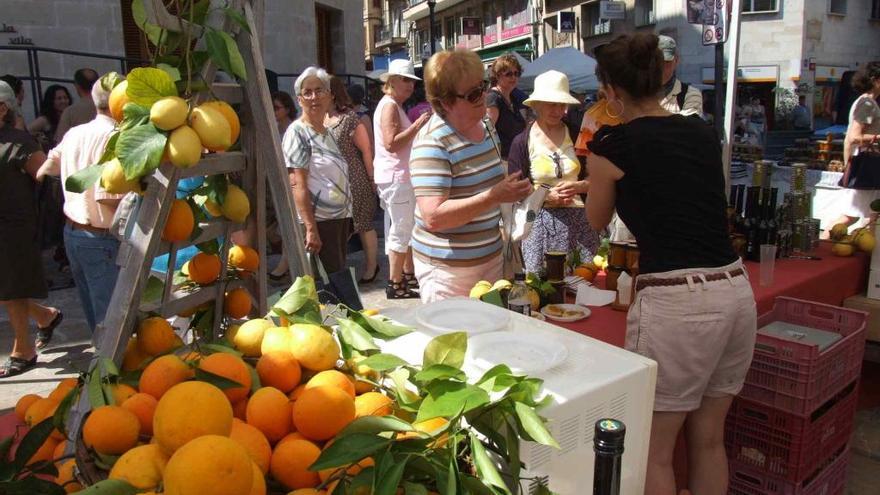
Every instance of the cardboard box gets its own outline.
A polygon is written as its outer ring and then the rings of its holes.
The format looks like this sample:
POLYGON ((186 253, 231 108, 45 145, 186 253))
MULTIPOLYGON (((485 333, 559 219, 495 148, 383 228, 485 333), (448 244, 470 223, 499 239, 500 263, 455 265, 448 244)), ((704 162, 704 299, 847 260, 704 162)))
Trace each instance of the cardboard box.
POLYGON ((880 299, 880 269, 871 269, 870 272, 868 281, 866 297, 872 299, 880 299))
MULTIPOLYGON (((843 307, 864 311, 868 313, 866 333, 866 340, 880 343, 880 300, 859 295, 846 298, 843 303, 843 307)), ((879 272, 876 270, 872 270, 872 280, 874 272, 879 272)))

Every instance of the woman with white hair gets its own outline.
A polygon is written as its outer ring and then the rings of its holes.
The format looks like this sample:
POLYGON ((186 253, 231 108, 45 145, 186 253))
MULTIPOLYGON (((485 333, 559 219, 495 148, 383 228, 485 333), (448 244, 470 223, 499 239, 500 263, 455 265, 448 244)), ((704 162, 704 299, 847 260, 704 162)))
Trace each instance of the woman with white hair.
POLYGON ((305 229, 305 247, 308 252, 318 257, 328 273, 339 271, 346 266, 346 245, 351 232, 351 207, 348 165, 335 140, 324 123, 331 104, 330 76, 323 68, 307 67, 294 82, 294 92, 302 112, 301 116, 289 126, 284 135, 282 146, 299 219, 305 229))
POLYGON ((0 367, 0 378, 14 376, 33 368, 38 360, 34 344, 29 338, 29 320, 34 319, 40 328, 57 326, 61 319, 61 312, 54 308, 48 308, 35 303, 31 300, 47 298, 48 292, 43 272, 38 233, 35 188, 36 174, 45 159, 45 155, 36 141, 26 131, 15 128, 15 123, 20 114, 15 94, 11 87, 5 82, 0 81, 0 263, 13 268, 0 277, 0 302, 5 308, 15 335, 13 346, 8 358, 0 367))

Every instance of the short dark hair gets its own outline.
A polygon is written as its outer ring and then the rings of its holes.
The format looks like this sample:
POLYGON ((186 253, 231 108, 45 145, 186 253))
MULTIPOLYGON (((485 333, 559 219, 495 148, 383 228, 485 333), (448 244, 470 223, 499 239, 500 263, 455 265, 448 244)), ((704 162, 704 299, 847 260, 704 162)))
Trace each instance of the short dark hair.
POLYGON ((286 92, 282 91, 276 91, 271 94, 273 102, 276 100, 280 102, 287 110, 288 116, 291 120, 295 119, 297 115, 296 107, 292 98, 290 94, 286 92))
POLYGON ((0 79, 8 84, 16 95, 20 94, 23 89, 23 82, 17 77, 11 74, 6 74, 0 77, 0 79))
POLYGON ((866 64, 854 75, 851 83, 853 88, 859 93, 864 93, 870 91, 873 87, 874 80, 880 79, 880 62, 876 61, 873 61, 866 64))
POLYGON ((82 68, 75 71, 74 78, 75 84, 84 91, 91 91, 94 84, 99 78, 98 73, 94 69, 88 68, 82 68))
POLYGON ((364 87, 359 84, 350 84, 347 89, 348 94, 352 101, 353 105, 359 105, 363 103, 365 96, 365 92, 364 87))
POLYGON ((659 37, 650 33, 637 33, 632 35, 622 35, 594 52, 597 59, 596 75, 603 84, 619 87, 636 100, 657 97, 662 86, 662 78, 663 56, 658 46, 659 37))

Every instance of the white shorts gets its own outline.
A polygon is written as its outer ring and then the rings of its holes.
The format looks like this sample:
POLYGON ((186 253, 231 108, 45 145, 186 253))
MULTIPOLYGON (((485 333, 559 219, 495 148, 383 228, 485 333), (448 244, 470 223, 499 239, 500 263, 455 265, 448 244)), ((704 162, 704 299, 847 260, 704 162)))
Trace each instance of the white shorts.
POLYGON ((382 208, 385 212, 384 218, 385 234, 385 252, 388 256, 392 250, 397 253, 406 253, 409 248, 415 223, 414 214, 416 203, 414 192, 411 184, 404 182, 395 182, 391 183, 376 184, 382 208))
POLYGON ((873 213, 870 207, 871 203, 875 200, 880 199, 880 190, 873 189, 869 190, 845 189, 850 195, 849 207, 846 212, 847 216, 858 218, 869 218, 873 213))
POLYGON ((414 256, 414 267, 415 275, 419 283, 419 291, 422 303, 428 303, 456 297, 467 297, 477 281, 484 280, 494 283, 502 277, 503 258, 501 254, 480 265, 469 267, 442 266, 423 261, 414 256))

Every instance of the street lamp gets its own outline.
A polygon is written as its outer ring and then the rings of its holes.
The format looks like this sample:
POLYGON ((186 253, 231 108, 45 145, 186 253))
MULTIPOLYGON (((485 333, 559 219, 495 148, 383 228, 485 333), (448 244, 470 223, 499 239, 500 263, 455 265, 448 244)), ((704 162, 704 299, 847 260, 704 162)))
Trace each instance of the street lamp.
POLYGON ((436 0, 427 0, 427 3, 429 11, 429 34, 430 52, 432 56, 435 52, 435 41, 434 20, 435 8, 436 4, 436 0))

